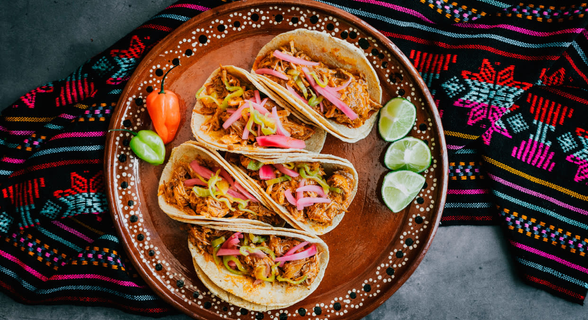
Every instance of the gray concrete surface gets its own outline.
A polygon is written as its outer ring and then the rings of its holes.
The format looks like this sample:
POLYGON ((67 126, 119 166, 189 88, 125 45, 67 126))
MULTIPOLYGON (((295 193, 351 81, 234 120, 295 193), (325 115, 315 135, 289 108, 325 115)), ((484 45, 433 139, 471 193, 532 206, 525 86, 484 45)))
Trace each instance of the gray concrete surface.
MULTIPOLYGON (((573 304, 523 284, 515 274, 505 242, 498 227, 441 227, 427 255, 413 275, 389 300, 366 318, 371 320, 382 319, 558 319, 588 319, 588 308, 573 304)), ((174 0, 47 1, 4 1, 0 14, 0 108, 7 107, 21 95, 45 82, 65 77, 84 61, 103 50, 174 0)), ((130 315, 115 309, 99 307, 83 307, 66 305, 54 306, 28 306, 17 303, 7 296, 0 293, 0 320, 9 319, 80 319, 89 320, 122 319, 136 320, 149 318, 130 315)), ((162 318, 166 320, 189 319, 183 315, 162 318)))

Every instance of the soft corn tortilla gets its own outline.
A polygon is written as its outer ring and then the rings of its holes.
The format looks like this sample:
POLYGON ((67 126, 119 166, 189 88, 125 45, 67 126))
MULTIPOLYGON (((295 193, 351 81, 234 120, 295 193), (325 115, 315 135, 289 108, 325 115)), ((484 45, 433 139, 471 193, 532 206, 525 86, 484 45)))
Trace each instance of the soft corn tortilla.
POLYGON ((247 233, 252 233, 256 235, 272 235, 290 237, 316 244, 318 253, 320 253, 320 271, 310 287, 304 286, 294 286, 276 282, 264 282, 257 285, 253 285, 254 279, 233 274, 228 271, 222 266, 218 266, 211 257, 200 253, 196 247, 188 240, 189 247, 192 255, 195 269, 203 284, 214 294, 221 299, 245 309, 257 311, 265 311, 284 308, 292 305, 302 300, 314 292, 321 282, 328 264, 329 256, 328 246, 319 238, 282 228, 273 228, 234 224, 221 225, 210 224, 206 227, 224 230, 247 233))
MULTIPOLYGON (((359 179, 357 171, 352 164, 348 160, 332 155, 324 155, 320 154, 316 155, 302 154, 300 153, 296 154, 292 153, 279 158, 271 157, 265 157, 250 155, 246 155, 250 158, 265 164, 280 164, 292 162, 317 162, 321 163, 327 175, 339 169, 345 169, 353 174, 354 184, 349 203, 351 204, 357 192, 359 179)), ((304 221, 296 220, 286 208, 286 207, 277 203, 261 186, 257 184, 255 180, 249 177, 247 173, 239 167, 229 164, 232 170, 231 174, 238 175, 250 185, 256 187, 256 192, 262 196, 276 211, 280 211, 283 216, 287 216, 289 220, 295 222, 296 227, 312 234, 321 235, 325 234, 334 229, 341 221, 346 213, 341 213, 335 217, 330 225, 321 224, 310 220, 304 221)))
POLYGON ((252 74, 290 104, 296 107, 305 117, 314 121, 336 137, 346 142, 356 142, 366 137, 371 131, 376 121, 378 112, 374 112, 360 128, 351 128, 328 119, 291 94, 288 90, 264 76, 255 74, 258 62, 267 55, 283 46, 288 46, 292 39, 297 49, 302 51, 315 61, 319 61, 331 67, 341 68, 350 72, 364 75, 368 85, 368 92, 372 100, 381 103, 382 93, 379 79, 374 69, 361 50, 348 42, 335 38, 325 33, 304 29, 298 29, 277 35, 260 50, 252 68, 252 74))
MULTIPOLYGON (((215 131, 204 132, 200 127, 213 116, 205 115, 195 112, 192 113, 191 126, 192 131, 196 139, 207 144, 214 149, 228 151, 236 153, 263 154, 289 153, 292 152, 306 152, 319 153, 322 149, 326 138, 327 132, 321 127, 306 119, 298 109, 290 107, 280 96, 276 95, 273 91, 269 90, 254 77, 245 70, 234 66, 224 66, 228 73, 240 79, 241 83, 249 83, 272 100, 281 107, 290 111, 292 115, 304 123, 309 124, 315 127, 315 133, 306 142, 306 149, 284 149, 272 147, 255 147, 250 145, 244 146, 237 144, 226 145, 220 141, 224 134, 222 129, 215 131)), ((217 68, 209 77, 205 82, 205 85, 210 83, 221 72, 221 68, 217 68)), ((194 110, 200 110, 204 105, 198 98, 194 110)))
MULTIPOLYGON (((224 168, 230 174, 250 193, 266 207, 272 209, 271 204, 264 199, 257 191, 257 189, 244 182, 242 178, 232 174, 232 166, 221 157, 215 151, 210 149, 198 142, 192 141, 188 141, 173 149, 170 157, 164 169, 160 178, 159 185, 161 185, 171 177, 175 164, 179 162, 190 162, 198 156, 202 159, 217 163, 219 167, 224 168)), ((268 226, 268 224, 260 221, 241 218, 212 218, 196 215, 191 215, 166 202, 163 195, 158 195, 158 202, 161 209, 170 217, 175 220, 188 223, 201 223, 206 222, 229 223, 247 223, 255 225, 268 226)), ((289 217, 284 216, 280 211, 275 212, 287 222, 290 222, 289 217)))

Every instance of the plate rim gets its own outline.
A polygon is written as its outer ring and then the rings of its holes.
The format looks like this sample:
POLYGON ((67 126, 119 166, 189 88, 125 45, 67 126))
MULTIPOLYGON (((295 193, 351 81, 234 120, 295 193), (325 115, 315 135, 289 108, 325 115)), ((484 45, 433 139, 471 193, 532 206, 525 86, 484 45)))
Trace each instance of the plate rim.
MULTIPOLYGON (((430 106, 427 110, 433 119, 439 152, 442 163, 436 170, 440 170, 444 173, 448 173, 448 160, 446 143, 440 115, 432 96, 424 81, 414 66, 402 51, 389 39, 372 26, 359 17, 331 5, 317 1, 297 0, 243 0, 218 6, 198 14, 179 26, 154 46, 141 61, 134 71, 121 94, 109 124, 109 130, 115 128, 116 123, 120 122, 122 115, 119 111, 124 105, 126 96, 138 79, 134 75, 142 72, 149 67, 157 54, 155 49, 173 42, 174 37, 201 20, 206 20, 215 15, 249 7, 259 4, 264 5, 290 5, 316 9, 329 11, 350 22, 385 45, 390 52, 407 70, 414 81, 423 93, 424 103, 430 106)), ((176 295, 170 295, 166 290, 159 290, 159 286, 152 277, 140 259, 133 254, 130 245, 130 233, 128 236, 122 232, 124 225, 117 212, 118 208, 115 204, 116 189, 113 184, 113 172, 115 153, 114 142, 115 136, 107 131, 106 150, 104 157, 104 166, 107 194, 110 212, 117 234, 121 240, 123 248, 129 259, 141 277, 158 296, 176 309, 193 318, 202 319, 206 318, 180 303, 175 299, 176 295)), ((413 261, 389 289, 376 297, 369 305, 352 313, 348 313, 341 319, 360 319, 371 313, 391 297, 410 277, 419 266, 430 247, 436 235, 440 223, 446 200, 448 181, 447 175, 443 173, 439 193, 438 206, 434 213, 430 234, 413 261)), ((403 221, 409 217, 405 216, 403 221)))

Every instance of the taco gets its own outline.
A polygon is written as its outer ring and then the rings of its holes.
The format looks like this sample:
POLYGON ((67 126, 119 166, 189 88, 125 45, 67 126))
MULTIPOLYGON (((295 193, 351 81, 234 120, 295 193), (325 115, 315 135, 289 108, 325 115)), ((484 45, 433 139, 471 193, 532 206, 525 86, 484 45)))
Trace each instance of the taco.
POLYGON ((273 154, 282 152, 305 151, 318 153, 322 149, 326 136, 326 131, 312 122, 304 119, 298 111, 284 108, 287 104, 274 93, 268 90, 245 70, 232 66, 222 66, 213 72, 196 94, 197 100, 192 117, 191 128, 196 139, 209 145, 215 149, 234 152, 256 154, 273 154))
POLYGON ((358 184, 358 175, 352 164, 347 160, 331 155, 321 155, 293 154, 280 158, 266 158, 227 153, 226 158, 233 168, 235 176, 240 175, 244 182, 256 187, 256 192, 266 199, 274 209, 278 210, 295 223, 295 226, 308 232, 319 235, 325 234, 333 229, 340 223, 357 192, 358 184))
POLYGON ((262 311, 284 308, 294 304, 310 295, 320 284, 329 260, 328 246, 320 239, 292 229, 259 227, 248 225, 231 224, 227 225, 209 224, 207 225, 190 225, 188 229, 188 242, 197 274, 206 287, 218 297, 230 303, 249 310, 262 311))
POLYGON ((171 156, 162 173, 159 184, 158 193, 158 201, 162 210, 172 218, 184 222, 194 222, 249 223, 259 225, 283 226, 286 222, 279 212, 264 206, 264 199, 250 186, 242 182, 230 174, 231 170, 227 170, 228 164, 213 151, 196 142, 186 142, 172 150, 171 156))
POLYGON ((368 135, 376 121, 378 110, 382 107, 381 102, 382 91, 377 74, 361 50, 348 42, 332 37, 325 33, 303 29, 299 29, 277 35, 259 51, 251 71, 258 79, 282 98, 295 107, 307 118, 313 121, 338 138, 347 142, 355 142, 364 138, 368 135))

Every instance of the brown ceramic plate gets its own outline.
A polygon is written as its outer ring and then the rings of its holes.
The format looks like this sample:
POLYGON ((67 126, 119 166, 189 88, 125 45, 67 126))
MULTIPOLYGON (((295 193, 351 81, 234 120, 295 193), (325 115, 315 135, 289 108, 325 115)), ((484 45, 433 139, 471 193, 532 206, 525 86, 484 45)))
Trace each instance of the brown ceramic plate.
POLYGON ((167 76, 166 87, 181 96, 183 117, 179 134, 168 146, 168 155, 171 148, 193 138, 189 124, 196 93, 210 73, 221 64, 239 66, 249 71, 259 49, 277 34, 297 28, 306 28, 324 31, 362 48, 378 74, 383 88, 383 102, 398 95, 410 99, 417 107, 417 123, 409 135, 425 140, 432 149, 433 164, 425 173, 426 185, 415 201, 403 211, 395 215, 384 205, 380 191, 384 175, 388 172, 383 163, 383 155, 388 144, 380 138, 376 127, 366 139, 351 145, 328 136, 323 152, 347 158, 355 165, 360 176, 359 192, 339 227, 322 237, 330 247, 331 259, 324 278, 317 290, 305 300, 289 308, 263 313, 249 312, 221 301, 210 294, 196 276, 187 244, 187 236, 179 223, 170 219, 159 208, 157 202, 158 182, 163 166, 153 166, 137 159, 127 145, 131 135, 123 132, 110 133, 107 140, 106 167, 109 202, 114 221, 127 252, 140 274, 163 299, 192 317, 211 319, 274 319, 301 318, 358 319, 368 314, 390 297, 409 277, 423 258, 432 240, 441 217, 447 185, 447 157, 440 119, 430 95, 421 78, 401 51, 375 29, 356 17, 338 9, 317 2, 290 0, 278 3, 270 1, 250 1, 233 3, 207 11, 185 23, 152 49, 136 70, 121 97, 110 128, 149 129, 151 124, 143 103, 146 96, 160 84, 161 75, 178 61, 182 64, 167 76))

